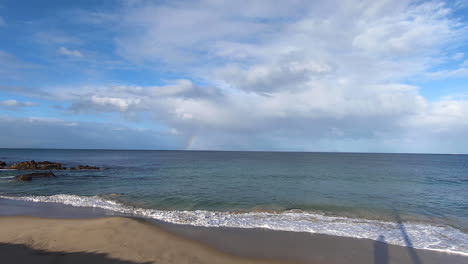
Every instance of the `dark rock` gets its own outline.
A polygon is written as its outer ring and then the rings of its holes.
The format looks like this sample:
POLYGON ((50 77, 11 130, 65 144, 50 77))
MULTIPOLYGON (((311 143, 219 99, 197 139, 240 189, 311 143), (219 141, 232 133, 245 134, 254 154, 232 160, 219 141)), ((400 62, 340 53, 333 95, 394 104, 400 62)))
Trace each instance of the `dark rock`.
POLYGON ((4 161, 0 161, 0 168, 2 168, 6 166, 6 163, 4 161))
POLYGON ((23 170, 64 170, 65 168, 59 163, 47 161, 37 162, 36 163, 33 159, 32 161, 28 161, 14 164, 9 167, 10 169, 23 170))
POLYGON ((101 168, 94 166, 84 165, 80 165, 75 168, 78 170, 98 170, 101 168))
MULTIPOLYGON (((47 163, 42 163, 42 164, 39 169, 44 170, 64 170, 65 168, 61 166, 63 165, 59 163, 55 163, 49 162, 47 163)), ((39 164, 41 164, 40 162, 39 164)))
POLYGON ((41 162, 37 162, 37 164, 42 164, 40 165, 49 164, 57 164, 55 162, 45 161, 39 161, 41 162))
POLYGON ((32 181, 32 179, 41 178, 46 178, 55 177, 55 174, 51 172, 46 172, 42 173, 33 173, 21 175, 19 175, 15 177, 17 180, 24 181, 32 181))
POLYGON ((34 170, 39 169, 38 163, 33 160, 24 162, 18 163, 16 163, 10 166, 9 169, 24 170, 34 170))

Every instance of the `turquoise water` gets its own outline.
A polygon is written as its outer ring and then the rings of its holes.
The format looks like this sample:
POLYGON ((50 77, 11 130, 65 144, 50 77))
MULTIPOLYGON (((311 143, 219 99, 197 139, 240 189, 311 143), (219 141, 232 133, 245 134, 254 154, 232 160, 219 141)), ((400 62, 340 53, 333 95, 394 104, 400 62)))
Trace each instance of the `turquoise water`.
POLYGON ((77 206, 93 206, 178 223, 208 226, 261 227, 281 230, 298 231, 375 239, 381 234, 385 235, 389 243, 404 245, 405 240, 401 232, 401 224, 405 227, 414 247, 454 251, 468 253, 468 155, 371 154, 340 153, 223 152, 183 151, 119 151, 97 150, 18 150, 0 149, 0 160, 10 163, 34 159, 60 162, 69 167, 81 164, 95 165, 105 169, 97 171, 56 171, 57 178, 35 180, 31 182, 18 182, 11 178, 23 172, 8 170, 0 171, 0 196, 12 199, 65 203, 77 206))

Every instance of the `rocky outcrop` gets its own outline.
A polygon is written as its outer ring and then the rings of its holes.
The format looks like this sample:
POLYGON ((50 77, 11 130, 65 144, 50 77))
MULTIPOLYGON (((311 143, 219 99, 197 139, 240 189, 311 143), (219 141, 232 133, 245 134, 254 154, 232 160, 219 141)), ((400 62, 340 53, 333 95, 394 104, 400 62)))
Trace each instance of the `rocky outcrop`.
POLYGON ((37 162, 37 164, 44 165, 57 164, 59 163, 47 161, 39 161, 41 162, 37 162))
POLYGON ((84 165, 80 165, 75 168, 70 168, 73 170, 98 170, 101 168, 94 166, 84 165))
POLYGON ((66 168, 62 166, 62 164, 54 162, 46 161, 41 161, 43 162, 38 162, 39 166, 40 164, 40 169, 45 170, 65 170, 66 168))
POLYGON ((24 162, 18 163, 16 163, 10 166, 9 169, 24 170, 37 170, 39 167, 39 165, 33 160, 24 162))
POLYGON ((55 177, 55 174, 51 172, 46 172, 42 173, 42 172, 40 173, 33 173, 21 175, 16 176, 15 178, 20 181, 32 181, 33 179, 42 178, 48 178, 55 177))
POLYGON ((61 165, 63 164, 47 161, 37 162, 33 160, 30 161, 27 161, 19 163, 14 164, 9 167, 9 169, 24 170, 62 170, 67 169, 61 165))
MULTIPOLYGON (((9 169, 22 170, 65 170, 66 168, 61 163, 48 161, 41 161, 37 162, 33 160, 29 161, 28 161, 17 163, 16 163, 8 167, 9 169)), ((94 166, 84 165, 80 165, 74 168, 69 168, 72 170, 98 170, 101 168, 94 166)), ((2 165, 1 160, 0 163, 0 168, 2 168, 2 165)), ((4 165, 3 166, 6 166, 5 162, 4 165)))
POLYGON ((6 165, 7 164, 3 161, 0 161, 0 169, 5 167, 6 165))

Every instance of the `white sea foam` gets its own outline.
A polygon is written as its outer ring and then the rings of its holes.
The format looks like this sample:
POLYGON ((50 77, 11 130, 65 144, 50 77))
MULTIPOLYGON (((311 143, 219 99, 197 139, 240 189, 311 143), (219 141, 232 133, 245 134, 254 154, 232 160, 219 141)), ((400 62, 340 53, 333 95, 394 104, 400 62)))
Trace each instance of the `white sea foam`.
POLYGON ((337 236, 372 239, 376 240, 380 235, 384 236, 387 243, 404 246, 408 246, 408 240, 404 240, 405 234, 410 240, 414 248, 434 250, 466 255, 468 256, 468 234, 450 226, 411 222, 405 222, 402 226, 397 223, 372 220, 328 216, 320 214, 307 212, 289 211, 278 213, 257 212, 241 213, 220 212, 199 210, 193 211, 171 211, 139 208, 125 205, 115 201, 96 196, 82 196, 59 194, 50 196, 35 196, 17 197, 0 195, 0 198, 37 202, 52 202, 81 207, 96 207, 123 213, 155 219, 173 223, 209 227, 265 228, 276 230, 317 233, 337 236))

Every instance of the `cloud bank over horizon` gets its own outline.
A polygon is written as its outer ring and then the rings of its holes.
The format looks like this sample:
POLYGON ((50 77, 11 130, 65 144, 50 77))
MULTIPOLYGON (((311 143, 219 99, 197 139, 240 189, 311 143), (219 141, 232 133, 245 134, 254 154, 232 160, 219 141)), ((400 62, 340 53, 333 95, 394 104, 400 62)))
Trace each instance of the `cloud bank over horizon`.
POLYGON ((0 8, 0 34, 9 40, 0 44, 0 127, 0 147, 106 148, 306 151, 462 153, 468 153, 468 44, 468 7, 461 1, 287 1, 200 1, 120 1, 82 6, 52 3, 44 6, 35 4, 18 13, 17 2, 7 1, 0 8))

